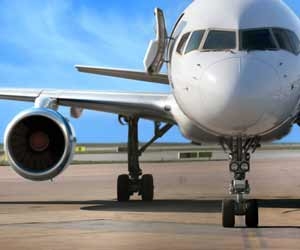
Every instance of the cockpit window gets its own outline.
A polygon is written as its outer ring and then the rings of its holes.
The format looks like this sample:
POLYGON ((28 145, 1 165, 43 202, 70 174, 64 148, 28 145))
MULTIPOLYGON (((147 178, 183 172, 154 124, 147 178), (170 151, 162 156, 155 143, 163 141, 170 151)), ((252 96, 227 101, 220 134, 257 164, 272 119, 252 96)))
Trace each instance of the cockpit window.
POLYGON ((199 49, 201 42, 205 32, 205 30, 199 30, 194 32, 193 32, 186 48, 185 53, 188 53, 194 50, 195 50, 199 49))
POLYGON ((269 29, 256 29, 254 30, 247 30, 241 31, 241 49, 244 50, 272 50, 277 49, 277 48, 269 29))
POLYGON ((298 36, 293 32, 289 30, 286 31, 292 46, 293 51, 295 54, 299 54, 300 52, 300 42, 298 36))
POLYGON ((222 31, 210 30, 203 48, 205 50, 224 50, 235 49, 236 47, 236 32, 232 31, 222 31))
POLYGON ((273 31, 275 37, 277 41, 280 48, 280 49, 288 51, 294 53, 293 47, 291 42, 286 31, 286 30, 278 28, 274 28, 273 31))
POLYGON ((197 50, 204 52, 211 51, 229 51, 236 49, 243 51, 259 50, 264 51, 272 50, 273 51, 284 50, 296 55, 300 55, 300 40, 296 33, 287 29, 276 27, 260 27, 262 28, 247 29, 236 31, 212 29, 206 30, 198 30, 186 33, 181 37, 176 50, 180 55, 186 54, 192 51, 197 50))
POLYGON ((190 35, 190 31, 189 33, 184 34, 181 39, 177 47, 177 50, 176 50, 179 54, 183 54, 185 46, 190 35))

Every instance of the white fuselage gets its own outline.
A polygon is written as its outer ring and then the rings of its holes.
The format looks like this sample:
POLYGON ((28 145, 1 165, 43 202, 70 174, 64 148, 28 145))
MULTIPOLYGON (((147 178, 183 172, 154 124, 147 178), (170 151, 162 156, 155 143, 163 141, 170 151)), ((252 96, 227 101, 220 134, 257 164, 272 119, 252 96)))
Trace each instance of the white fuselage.
MULTIPOLYGON (((174 42, 169 49, 170 60, 169 67, 169 73, 175 99, 181 111, 176 118, 183 134, 190 139, 198 141, 197 129, 218 137, 229 137, 240 136, 244 137, 261 136, 271 133, 280 128, 288 122, 291 126, 299 112, 298 105, 300 94, 300 58, 299 53, 294 53, 281 49, 274 35, 272 28, 290 30, 300 37, 300 22, 297 16, 280 0, 213 0, 209 1, 203 0, 195 0, 186 10, 174 29, 173 34, 174 42), (276 44, 277 48, 272 50, 241 50, 240 30, 270 29, 276 44), (236 47, 228 50, 204 50, 204 45, 210 30, 231 31, 236 31, 236 47), (188 53, 179 53, 177 49, 183 36, 198 30, 205 31, 200 47, 188 53)), ((188 46, 188 40, 184 46, 188 46)))

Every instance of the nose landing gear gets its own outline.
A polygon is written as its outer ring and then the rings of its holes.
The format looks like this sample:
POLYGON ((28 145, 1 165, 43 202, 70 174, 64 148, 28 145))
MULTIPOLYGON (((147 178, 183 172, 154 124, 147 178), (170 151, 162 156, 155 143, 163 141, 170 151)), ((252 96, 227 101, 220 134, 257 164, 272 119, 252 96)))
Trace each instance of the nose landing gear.
POLYGON ((244 142, 242 138, 237 138, 222 143, 226 151, 226 145, 231 152, 230 155, 230 170, 233 174, 233 179, 230 186, 230 194, 235 195, 235 199, 224 200, 222 204, 222 221, 223 227, 235 227, 235 216, 245 216, 245 223, 247 227, 257 227, 259 222, 258 213, 258 206, 256 200, 249 200, 245 199, 245 195, 248 195, 250 192, 250 186, 248 180, 246 180, 246 173, 250 171, 250 153, 248 153, 251 148, 253 149, 253 153, 259 145, 259 138, 255 138, 249 139, 244 142))

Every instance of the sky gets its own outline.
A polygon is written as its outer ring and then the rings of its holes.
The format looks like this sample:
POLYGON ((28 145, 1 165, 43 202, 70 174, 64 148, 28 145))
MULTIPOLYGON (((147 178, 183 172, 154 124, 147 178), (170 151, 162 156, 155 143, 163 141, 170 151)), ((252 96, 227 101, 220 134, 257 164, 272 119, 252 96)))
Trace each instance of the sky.
MULTIPOLYGON (((149 0, 145 1, 135 0, 128 1, 120 0, 109 1, 75 0, 0 0, 0 87, 11 87, 78 89, 119 91, 154 92, 170 92, 169 86, 99 76, 79 73, 74 69, 74 64, 127 68, 143 70, 143 60, 149 41, 155 37, 154 29, 155 25, 153 11, 156 6, 164 10, 168 28, 170 30, 180 14, 192 0, 149 0)), ((78 141, 103 143, 108 142, 127 142, 127 126, 121 126, 116 115, 84 110, 83 116, 79 119, 70 119, 75 129, 78 141)), ((0 142, 2 142, 5 128, 15 115, 25 109, 32 107, 33 104, 7 101, 0 101, 0 142)), ((153 126, 152 122, 142 121, 140 125, 140 141, 146 141, 152 136, 153 126)), ((186 142, 176 126, 175 127, 159 141, 164 142, 186 142)), ((290 135, 284 138, 283 142, 300 142, 300 129, 295 126, 290 135)), ((285 2, 300 16, 300 0, 286 0, 285 2)), ((69 117, 69 108, 59 108, 60 112, 69 117)))

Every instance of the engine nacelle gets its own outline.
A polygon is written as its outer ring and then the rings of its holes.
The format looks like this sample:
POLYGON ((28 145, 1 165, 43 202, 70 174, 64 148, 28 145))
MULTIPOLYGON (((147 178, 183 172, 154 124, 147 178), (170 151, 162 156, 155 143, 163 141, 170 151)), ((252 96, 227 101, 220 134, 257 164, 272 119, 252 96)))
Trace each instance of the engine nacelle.
POLYGON ((5 132, 4 145, 8 159, 12 167, 18 174, 27 179, 35 181, 42 181, 52 179, 60 174, 69 164, 72 159, 76 142, 76 138, 72 127, 68 121, 59 113, 51 109, 43 108, 32 108, 17 115, 7 127, 5 132))

